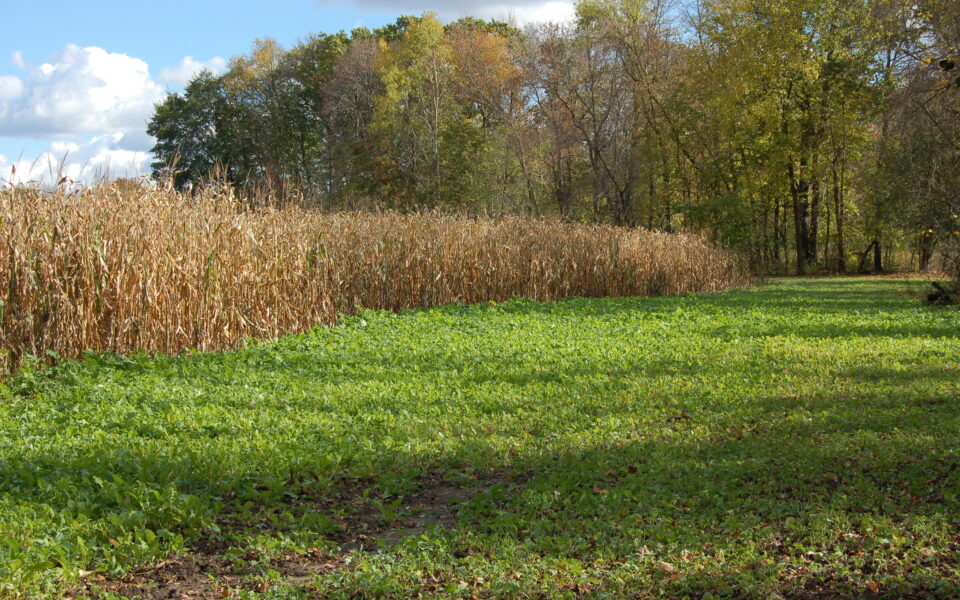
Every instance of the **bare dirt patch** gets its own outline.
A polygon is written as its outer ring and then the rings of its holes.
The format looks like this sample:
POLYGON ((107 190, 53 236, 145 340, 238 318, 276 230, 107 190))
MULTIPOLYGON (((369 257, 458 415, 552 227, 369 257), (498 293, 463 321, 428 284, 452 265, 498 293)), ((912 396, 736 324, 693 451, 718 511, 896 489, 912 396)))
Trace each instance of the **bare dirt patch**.
POLYGON ((275 559, 271 563, 271 568, 281 574, 281 581, 259 582, 246 579, 254 573, 248 569, 239 569, 224 560, 222 555, 210 555, 199 553, 172 558, 152 568, 136 572, 117 580, 100 579, 88 581, 82 592, 88 594, 98 591, 107 591, 130 598, 141 598, 145 600, 187 599, 202 600, 220 600, 233 597, 242 588, 265 593, 272 584, 281 583, 293 586, 304 586, 309 584, 315 576, 342 568, 346 556, 335 556, 315 551, 302 555, 290 555, 275 559))
POLYGON ((458 508, 460 504, 469 500, 479 492, 488 488, 494 483, 490 483, 474 488, 461 488, 435 481, 435 484, 408 498, 402 504, 402 516, 389 526, 382 529, 372 536, 378 547, 385 548, 398 544, 405 538, 421 534, 432 526, 451 528, 458 524, 458 508))
MULTIPOLYGON (((423 480, 418 492, 402 499, 394 510, 397 516, 386 522, 383 512, 368 499, 358 494, 341 494, 339 503, 321 500, 323 508, 348 507, 352 516, 341 523, 342 529, 332 537, 340 546, 340 551, 335 553, 313 550, 304 554, 292 554, 271 558, 269 568, 281 576, 268 581, 256 577, 258 571, 247 563, 228 560, 225 555, 231 545, 221 542, 206 541, 197 544, 192 554, 173 557, 152 567, 134 572, 120 578, 111 579, 98 575, 90 576, 69 596, 92 595, 106 591, 130 598, 138 597, 147 600, 189 599, 194 600, 221 600, 235 596, 241 588, 264 593, 273 585, 308 586, 317 576, 346 568, 356 553, 387 550, 409 537, 421 534, 434 526, 445 529, 455 528, 459 522, 459 505, 497 484, 515 482, 514 477, 497 475, 465 486, 458 486, 436 479, 423 480)), ((221 525, 238 529, 238 525, 227 516, 222 519, 221 525)))

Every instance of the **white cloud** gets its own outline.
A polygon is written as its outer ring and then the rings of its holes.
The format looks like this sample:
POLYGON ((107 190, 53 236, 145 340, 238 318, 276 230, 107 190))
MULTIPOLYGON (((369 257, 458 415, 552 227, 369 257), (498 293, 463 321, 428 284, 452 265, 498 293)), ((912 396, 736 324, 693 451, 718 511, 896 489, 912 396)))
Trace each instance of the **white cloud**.
POLYGON ((0 142, 5 155, 0 155, 0 182, 17 183, 36 182, 48 184, 62 175, 77 182, 90 181, 102 176, 130 177, 146 173, 153 158, 150 152, 155 140, 144 131, 157 102, 162 100, 167 90, 180 88, 195 74, 205 68, 222 73, 227 61, 217 56, 205 62, 186 57, 178 64, 161 70, 156 78, 151 77, 147 63, 137 58, 99 48, 69 45, 40 66, 30 65, 19 51, 13 53, 12 62, 23 72, 18 76, 0 76, 0 142), (46 140, 46 149, 38 156, 10 158, 18 155, 11 138, 27 140, 46 140))
POLYGON ((478 9, 478 15, 485 18, 512 19, 519 24, 525 24, 537 22, 554 22, 561 23, 573 21, 575 14, 575 8, 573 2, 553 1, 526 4, 500 4, 486 5, 478 9))
POLYGON ((21 158, 11 162, 0 154, 0 182, 16 184, 29 183, 51 184, 63 177, 75 182, 90 182, 103 177, 134 177, 148 173, 152 157, 149 151, 154 141, 145 133, 116 133, 97 136, 83 143, 64 141, 53 141, 46 152, 33 159, 21 158))
POLYGON ((2 85, 0 95, 0 136, 46 138, 68 138, 81 134, 122 132, 143 129, 152 112, 154 103, 163 98, 164 88, 150 78, 148 66, 144 61, 124 54, 112 53, 97 47, 81 47, 71 44, 48 62, 36 67, 28 66, 19 55, 14 57, 26 74, 25 78, 7 77, 2 85))
MULTIPOLYGON (((12 100, 20 96, 23 92, 23 83, 18 77, 12 76, 0 76, 0 101, 12 100)), ((0 112, 0 116, 4 113, 0 112)))
MULTIPOLYGON (((533 22, 566 22, 572 20, 574 13, 574 3, 570 1, 556 0, 529 0, 510 3, 491 3, 480 0, 449 0, 441 3, 434 0, 406 0, 402 2, 387 0, 352 0, 352 4, 361 9, 375 12, 419 14, 425 11, 436 11, 440 17, 446 19, 454 19, 470 15, 488 19, 493 18, 503 19, 512 17, 517 23, 521 25, 533 22)), ((321 4, 331 4, 333 0, 320 0, 321 4)))
POLYGON ((215 57, 207 61, 198 61, 187 55, 178 65, 161 70, 158 76, 158 81, 170 85, 177 87, 184 87, 196 75, 204 69, 208 70, 215 74, 222 73, 226 66, 226 60, 221 57, 215 57))

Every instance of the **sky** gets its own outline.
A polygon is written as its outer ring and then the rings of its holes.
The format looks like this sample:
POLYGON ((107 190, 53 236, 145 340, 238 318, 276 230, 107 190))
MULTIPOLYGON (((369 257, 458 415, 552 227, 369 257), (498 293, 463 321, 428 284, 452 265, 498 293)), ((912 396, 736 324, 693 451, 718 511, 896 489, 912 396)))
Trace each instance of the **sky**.
POLYGON ((567 21, 573 15, 573 3, 565 0, 522 0, 517 2, 472 0, 354 0, 346 2, 327 0, 275 0, 250 2, 241 0, 168 0, 161 2, 46 0, 42 18, 30 3, 12 1, 1 6, 4 24, 0 40, 0 184, 53 179, 59 174, 76 181, 88 181, 100 176, 134 176, 149 172, 153 140, 144 132, 155 106, 167 93, 179 91, 201 68, 221 72, 231 56, 248 52, 255 38, 272 37, 288 48, 311 33, 347 31, 360 26, 375 28, 395 20, 398 15, 435 11, 444 21, 470 15, 486 18, 513 18, 519 25, 535 21, 567 21))

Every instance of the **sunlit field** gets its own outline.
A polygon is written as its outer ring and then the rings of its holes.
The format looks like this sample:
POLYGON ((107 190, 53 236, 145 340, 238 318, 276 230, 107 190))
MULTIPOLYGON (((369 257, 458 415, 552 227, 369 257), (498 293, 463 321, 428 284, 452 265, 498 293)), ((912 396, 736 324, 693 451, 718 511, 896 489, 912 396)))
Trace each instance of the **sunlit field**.
POLYGON ((9 379, 0 408, 0 576, 6 595, 68 594, 106 597, 391 598, 733 597, 738 598, 957 597, 958 549, 960 313, 951 308, 927 308, 903 292, 922 285, 899 280, 784 280, 751 290, 652 298, 569 299, 544 303, 521 299, 402 312, 363 311, 334 328, 322 327, 236 351, 169 357, 90 357, 42 371, 26 369, 9 379))

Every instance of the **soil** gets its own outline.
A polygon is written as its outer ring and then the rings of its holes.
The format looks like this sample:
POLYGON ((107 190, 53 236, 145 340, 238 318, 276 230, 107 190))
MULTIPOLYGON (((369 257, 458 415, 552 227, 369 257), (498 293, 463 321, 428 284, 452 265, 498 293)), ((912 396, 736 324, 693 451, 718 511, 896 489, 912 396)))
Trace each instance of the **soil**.
MULTIPOLYGON (((351 503, 365 508, 353 520, 343 523, 343 528, 333 539, 341 545, 338 553, 314 550, 304 554, 292 554, 272 559, 268 568, 280 573, 280 580, 265 582, 252 576, 259 573, 246 565, 249 561, 229 561, 224 556, 230 545, 220 542, 200 541, 189 554, 176 556, 150 567, 113 579, 98 575, 88 576, 68 597, 109 592, 125 597, 147 600, 185 599, 192 600, 221 600, 234 597, 241 588, 264 593, 270 587, 280 584, 296 587, 308 587, 316 577, 348 567, 356 554, 387 550, 409 537, 419 535, 432 526, 448 529, 454 528, 459 524, 458 505, 471 499, 478 493, 498 483, 512 481, 511 476, 497 476, 476 483, 470 487, 459 487, 437 480, 425 480, 418 493, 405 498, 399 506, 398 519, 390 523, 383 523, 380 512, 360 498, 360 494, 352 495, 351 503)), ((220 525, 236 528, 236 524, 225 518, 220 525)), ((326 509, 335 505, 329 502, 321 502, 326 509)))

